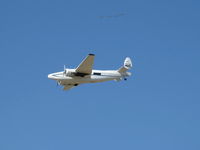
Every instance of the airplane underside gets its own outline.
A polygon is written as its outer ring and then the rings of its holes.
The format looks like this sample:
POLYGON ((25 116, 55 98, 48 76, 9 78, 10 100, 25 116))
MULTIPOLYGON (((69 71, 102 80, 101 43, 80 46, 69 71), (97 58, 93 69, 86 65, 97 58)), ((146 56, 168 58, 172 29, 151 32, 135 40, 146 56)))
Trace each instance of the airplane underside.
POLYGON ((67 85, 72 85, 76 86, 80 84, 88 83, 92 83, 103 82, 117 79, 119 78, 113 77, 107 78, 109 77, 103 78, 94 78, 96 79, 92 78, 88 78, 76 77, 77 78, 66 79, 58 80, 59 84, 64 86, 67 85))

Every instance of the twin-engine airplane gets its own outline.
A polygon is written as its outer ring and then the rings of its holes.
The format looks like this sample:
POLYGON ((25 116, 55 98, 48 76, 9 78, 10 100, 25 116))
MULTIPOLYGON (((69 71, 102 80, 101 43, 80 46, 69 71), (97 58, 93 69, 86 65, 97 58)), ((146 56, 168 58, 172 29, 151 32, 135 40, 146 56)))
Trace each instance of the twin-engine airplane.
POLYGON ((50 74, 48 76, 49 79, 52 79, 57 81, 57 84, 64 86, 64 89, 62 90, 67 90, 73 88, 71 87, 77 86, 84 83, 94 83, 107 81, 112 80, 118 81, 123 80, 121 79, 127 80, 126 77, 131 76, 131 73, 126 71, 128 71, 132 66, 131 58, 127 57, 124 62, 124 66, 123 66, 117 70, 92 70, 95 55, 93 54, 89 54, 81 63, 76 69, 66 69, 64 65, 64 71, 62 72, 58 72, 50 74))

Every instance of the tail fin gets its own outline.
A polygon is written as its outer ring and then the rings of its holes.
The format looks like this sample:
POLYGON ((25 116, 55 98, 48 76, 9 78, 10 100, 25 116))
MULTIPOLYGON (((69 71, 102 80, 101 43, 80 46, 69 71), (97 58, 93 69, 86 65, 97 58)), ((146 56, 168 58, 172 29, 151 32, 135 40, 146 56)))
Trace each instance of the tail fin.
POLYGON ((132 64, 132 62, 130 58, 128 57, 127 56, 124 62, 124 66, 122 66, 122 67, 118 69, 118 72, 122 73, 128 71, 130 68, 131 70, 132 64))

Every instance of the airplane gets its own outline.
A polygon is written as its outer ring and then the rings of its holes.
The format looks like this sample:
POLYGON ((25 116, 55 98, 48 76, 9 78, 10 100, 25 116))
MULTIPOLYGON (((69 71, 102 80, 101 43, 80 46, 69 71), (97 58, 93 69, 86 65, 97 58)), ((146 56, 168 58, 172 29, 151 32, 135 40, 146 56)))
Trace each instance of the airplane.
POLYGON ((73 69, 66 68, 64 64, 64 71, 53 73, 49 74, 48 77, 49 79, 56 80, 58 85, 64 86, 63 90, 68 90, 81 84, 88 83, 94 83, 108 81, 113 80, 117 81, 126 80, 128 79, 126 77, 131 76, 131 73, 130 72, 126 72, 130 69, 131 69, 132 65, 131 59, 128 57, 127 56, 124 62, 124 65, 120 68, 116 70, 94 70, 92 69, 93 67, 95 55, 93 54, 88 54, 88 56, 81 62, 77 68, 73 69))

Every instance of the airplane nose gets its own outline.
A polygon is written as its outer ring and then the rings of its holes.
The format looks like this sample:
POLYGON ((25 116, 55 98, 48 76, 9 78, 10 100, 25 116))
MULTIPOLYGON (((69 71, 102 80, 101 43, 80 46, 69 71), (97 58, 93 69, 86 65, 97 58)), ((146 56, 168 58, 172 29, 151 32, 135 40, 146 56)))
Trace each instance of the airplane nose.
POLYGON ((53 74, 49 74, 48 77, 49 79, 56 80, 57 79, 53 74))
POLYGON ((52 75, 50 73, 48 76, 49 79, 52 79, 52 75))

